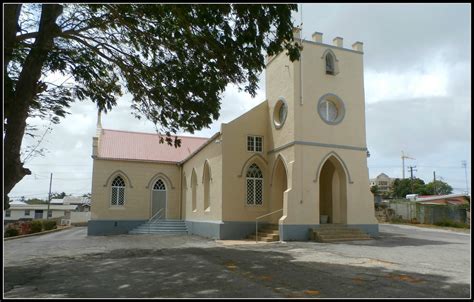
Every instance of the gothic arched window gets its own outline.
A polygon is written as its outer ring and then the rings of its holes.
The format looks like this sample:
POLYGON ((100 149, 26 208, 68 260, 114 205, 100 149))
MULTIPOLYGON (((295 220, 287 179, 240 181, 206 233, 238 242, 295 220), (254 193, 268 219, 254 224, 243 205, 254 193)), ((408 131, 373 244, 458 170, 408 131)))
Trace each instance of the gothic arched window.
POLYGON ((118 206, 123 206, 124 204, 124 197, 125 183, 122 177, 118 176, 113 180, 112 184, 111 205, 118 206))
POLYGON ((246 174, 247 192, 247 205, 263 205, 263 174, 259 167, 254 162, 248 169, 246 174))
POLYGON ((329 74, 334 75, 335 73, 335 64, 333 55, 331 53, 327 53, 325 58, 326 62, 326 74, 329 74))
POLYGON ((166 191, 166 187, 162 179, 158 179, 155 183, 153 189, 153 190, 166 191))

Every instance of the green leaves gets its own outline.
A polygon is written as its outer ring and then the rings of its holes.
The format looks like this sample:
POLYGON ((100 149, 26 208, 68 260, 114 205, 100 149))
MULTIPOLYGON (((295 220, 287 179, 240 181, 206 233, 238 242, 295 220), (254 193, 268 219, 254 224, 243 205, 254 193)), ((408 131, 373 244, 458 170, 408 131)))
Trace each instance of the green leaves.
MULTIPOLYGON (((162 133, 168 132, 167 138, 181 130, 192 133, 210 125, 219 115, 221 96, 227 85, 234 83, 255 97, 258 86, 258 76, 265 67, 265 52, 272 55, 286 50, 292 60, 299 59, 299 47, 293 39, 291 12, 297 10, 297 5, 217 4, 185 4, 181 5, 148 4, 64 4, 64 11, 58 21, 61 31, 55 39, 53 49, 49 54, 42 73, 58 72, 73 79, 73 84, 54 88, 50 84, 48 89, 39 94, 31 105, 32 111, 42 114, 50 113, 63 118, 71 102, 78 100, 91 99, 104 113, 113 108, 124 87, 133 97, 132 109, 137 117, 142 116, 154 122, 162 133)), ((19 70, 29 49, 28 43, 19 43, 14 53, 14 61, 9 70, 15 86, 15 65, 19 70)))

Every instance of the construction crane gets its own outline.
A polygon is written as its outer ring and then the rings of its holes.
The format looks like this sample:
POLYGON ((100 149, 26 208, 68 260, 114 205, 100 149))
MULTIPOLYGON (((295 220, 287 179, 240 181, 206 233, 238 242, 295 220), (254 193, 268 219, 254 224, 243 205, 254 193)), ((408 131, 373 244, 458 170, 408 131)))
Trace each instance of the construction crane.
POLYGON ((401 151, 402 155, 401 154, 402 164, 402 179, 405 179, 405 168, 404 170, 405 164, 405 159, 410 159, 415 160, 415 158, 410 157, 407 155, 405 155, 403 151, 401 151))

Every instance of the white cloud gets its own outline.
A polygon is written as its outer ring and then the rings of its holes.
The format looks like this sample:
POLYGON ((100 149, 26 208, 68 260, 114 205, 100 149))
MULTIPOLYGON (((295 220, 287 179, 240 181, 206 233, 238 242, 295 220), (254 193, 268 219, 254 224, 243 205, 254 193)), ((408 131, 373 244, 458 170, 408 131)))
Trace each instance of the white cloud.
POLYGON ((431 64, 427 63, 424 67, 425 71, 421 71, 420 68, 408 68, 403 72, 380 72, 370 69, 366 69, 364 76, 366 96, 366 103, 372 103, 390 100, 397 100, 411 98, 444 97, 448 95, 449 77, 449 70, 445 65, 438 61, 432 61, 431 64))

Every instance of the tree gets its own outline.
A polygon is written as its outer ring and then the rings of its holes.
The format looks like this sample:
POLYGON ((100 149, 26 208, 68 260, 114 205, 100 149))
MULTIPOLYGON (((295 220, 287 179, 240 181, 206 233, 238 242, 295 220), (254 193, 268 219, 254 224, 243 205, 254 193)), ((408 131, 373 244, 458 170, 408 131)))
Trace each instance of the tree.
POLYGON ((379 187, 376 185, 374 185, 370 187, 370 191, 372 192, 374 196, 379 194, 379 187))
POLYGON ((66 196, 68 195, 64 192, 60 193, 53 192, 55 193, 51 193, 51 199, 62 199, 66 196))
POLYGON ((453 190, 451 186, 443 181, 437 180, 429 183, 425 186, 427 194, 428 195, 440 195, 451 194, 453 190))
POLYGON ((414 178, 413 180, 408 178, 406 179, 398 179, 398 178, 394 180, 392 187, 392 196, 395 198, 404 198, 409 194, 416 194, 425 195, 425 190, 424 186, 425 184, 423 180, 418 178, 414 178))
MULTIPOLYGON (((98 109, 106 113, 114 107, 118 98, 127 90, 133 97, 131 108, 136 118, 144 117, 156 124, 157 132, 165 134, 166 142, 171 145, 173 141, 171 136, 181 130, 192 133, 205 127, 219 117, 220 98, 227 85, 233 83, 255 96, 258 85, 258 76, 265 66, 264 52, 270 56, 285 51, 291 61, 298 60, 301 46, 293 40, 293 28, 291 13, 297 10, 297 5, 211 4, 202 5, 88 4, 5 4, 4 10, 4 207, 8 208, 8 194, 25 175, 30 175, 31 171, 23 166, 20 156, 22 141, 27 125, 27 117, 37 116, 50 119, 55 124, 68 113, 67 109, 73 101, 88 99, 97 104, 98 109), (72 79, 59 85, 46 81, 46 74, 59 74, 72 79)), ((174 146, 179 147, 181 142, 174 136, 174 146)), ((160 135, 160 141, 164 142, 164 137, 160 135)))
POLYGON ((405 198, 407 194, 431 195, 448 194, 452 194, 452 187, 448 184, 444 182, 439 180, 425 184, 422 179, 414 178, 412 183, 412 179, 395 179, 393 185, 392 189, 392 193, 393 197, 400 198, 405 198))
POLYGON ((26 200, 26 203, 29 204, 47 204, 48 202, 48 201, 36 198, 34 198, 26 200))

